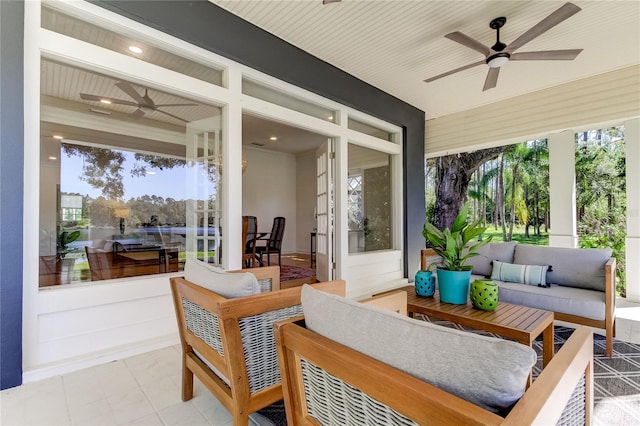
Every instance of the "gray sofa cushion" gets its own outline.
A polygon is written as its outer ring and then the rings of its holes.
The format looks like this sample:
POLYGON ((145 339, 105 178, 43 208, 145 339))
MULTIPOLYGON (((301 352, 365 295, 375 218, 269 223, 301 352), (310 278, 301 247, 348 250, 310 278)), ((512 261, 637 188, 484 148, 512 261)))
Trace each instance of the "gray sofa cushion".
POLYGON ((563 286, 595 290, 605 292, 605 273, 604 266, 611 256, 612 250, 608 248, 604 249, 596 248, 586 249, 549 247, 521 244, 516 245, 513 263, 535 265, 550 265, 551 267, 547 275, 547 283, 553 283, 563 286))
POLYGON ((605 293, 589 290, 561 286, 553 284, 548 288, 544 288, 500 281, 495 281, 499 288, 499 302, 503 302, 531 307, 544 310, 578 316, 600 321, 605 319, 605 293))
POLYGON ((494 412, 500 412, 512 406, 523 394, 530 371, 536 360, 535 351, 529 347, 510 341, 455 330, 415 320, 399 314, 322 292, 305 285, 302 290, 302 303, 306 325, 310 330, 390 365, 446 391, 494 412))
POLYGON ((195 259, 190 258, 185 262, 184 272, 184 276, 186 280, 212 291, 226 298, 232 298, 252 295, 260 293, 260 286, 255 276, 250 273, 231 273, 224 270, 195 259))
POLYGON ((514 263, 514 249, 518 242, 505 242, 501 243, 489 243, 481 247, 477 251, 478 255, 471 258, 466 262, 473 266, 472 272, 473 274, 482 275, 486 277, 490 277, 492 273, 492 261, 497 260, 501 262, 510 263, 514 263))

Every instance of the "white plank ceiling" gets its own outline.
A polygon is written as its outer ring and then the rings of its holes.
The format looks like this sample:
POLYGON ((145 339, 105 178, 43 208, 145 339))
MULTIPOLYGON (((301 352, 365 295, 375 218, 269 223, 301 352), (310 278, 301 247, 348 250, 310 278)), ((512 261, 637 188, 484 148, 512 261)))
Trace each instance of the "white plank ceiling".
POLYGON ((640 63, 640 1, 574 1, 582 10, 521 48, 517 52, 583 48, 583 52, 573 61, 529 61, 511 62, 503 66, 496 89, 481 91, 488 68, 484 64, 426 84, 423 79, 484 59, 480 53, 445 38, 446 33, 460 31, 488 46, 495 44, 495 31, 489 28, 489 21, 504 15, 508 21, 501 31, 501 41, 508 44, 564 4, 564 1, 434 1, 398 0, 348 0, 326 5, 319 0, 209 0, 221 7, 313 55, 425 111, 428 118, 434 118, 640 63))

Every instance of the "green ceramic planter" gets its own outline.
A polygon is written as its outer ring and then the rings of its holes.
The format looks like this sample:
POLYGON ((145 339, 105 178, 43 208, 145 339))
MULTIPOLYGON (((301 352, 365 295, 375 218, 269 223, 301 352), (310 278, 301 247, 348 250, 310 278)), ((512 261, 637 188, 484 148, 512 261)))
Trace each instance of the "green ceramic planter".
POLYGON ((498 287, 492 280, 476 280, 471 283, 470 288, 470 298, 472 303, 475 308, 486 311, 491 311, 495 310, 498 304, 498 287))

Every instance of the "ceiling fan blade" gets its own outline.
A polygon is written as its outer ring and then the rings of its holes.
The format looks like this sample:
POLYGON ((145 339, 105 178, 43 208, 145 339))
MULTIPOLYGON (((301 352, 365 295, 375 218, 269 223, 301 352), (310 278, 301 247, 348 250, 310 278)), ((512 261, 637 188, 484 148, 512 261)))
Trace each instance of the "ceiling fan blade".
POLYGON ((445 37, 451 40, 459 43, 467 47, 477 51, 481 53, 486 57, 490 55, 491 51, 489 48, 478 41, 460 32, 456 31, 445 35, 445 37))
POLYGON ((130 83, 123 81, 114 84, 133 99, 139 104, 146 105, 147 102, 145 100, 135 89, 130 83))
POLYGON ((134 112, 130 114, 132 118, 137 119, 138 119, 142 118, 145 114, 145 112, 141 109, 139 108, 134 111, 134 112))
POLYGON ((505 52, 512 53, 516 50, 540 35, 562 22, 581 10, 579 7, 571 3, 565 3, 565 4, 545 18, 533 27, 531 28, 506 47, 505 52))
POLYGON ((449 75, 480 65, 485 64, 485 60, 482 60, 477 62, 463 66, 435 76, 428 79, 424 80, 424 82, 428 83, 449 75))
POLYGON ((158 112, 166 115, 181 121, 187 123, 188 121, 180 117, 170 113, 157 109, 156 111, 158 112))
POLYGON ((199 106, 198 104, 192 103, 177 103, 175 104, 157 104, 154 106, 159 107, 170 107, 189 106, 199 106))
POLYGON ((511 55, 510 60, 515 61, 538 60, 573 60, 581 53, 583 49, 571 49, 567 50, 538 51, 515 53, 511 55))
POLYGON ((485 82, 483 89, 483 91, 485 91, 496 87, 497 82, 500 70, 499 66, 498 68, 490 68, 489 69, 485 82))
POLYGON ((106 100, 113 104, 116 104, 132 106, 138 106, 138 104, 134 102, 123 100, 102 96, 93 95, 89 94, 81 93, 79 95, 81 99, 86 100, 100 102, 103 100, 106 100))

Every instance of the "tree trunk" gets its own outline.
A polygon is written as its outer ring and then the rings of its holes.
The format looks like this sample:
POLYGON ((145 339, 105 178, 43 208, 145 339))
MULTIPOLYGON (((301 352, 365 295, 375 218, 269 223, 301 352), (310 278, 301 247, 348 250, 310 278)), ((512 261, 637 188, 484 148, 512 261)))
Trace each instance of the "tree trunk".
POLYGON ((509 229, 508 240, 504 241, 512 241, 513 229, 516 217, 515 216, 515 208, 516 188, 519 163, 516 163, 513 169, 512 183, 511 188, 511 199, 510 220, 510 224, 509 229))
POLYGON ((438 229, 451 228, 452 225, 462 206, 467 200, 468 186, 472 175, 482 163, 497 157, 500 153, 504 151, 505 147, 495 147, 468 153, 453 154, 441 157, 436 160, 436 171, 435 182, 436 186, 435 217, 435 225, 438 229))
POLYGON ((499 209, 496 211, 499 212, 502 231, 503 237, 503 241, 508 241, 507 236, 506 230, 505 215, 504 192, 504 174, 503 176, 504 168, 504 155, 502 155, 500 159, 499 173, 498 182, 498 187, 499 209))
MULTIPOLYGON (((529 189, 528 185, 525 184, 524 189, 524 194, 525 204, 528 210, 530 205, 529 194, 529 189)), ((525 227, 525 238, 530 238, 529 232, 529 228, 531 221, 529 217, 524 225, 525 227)))

